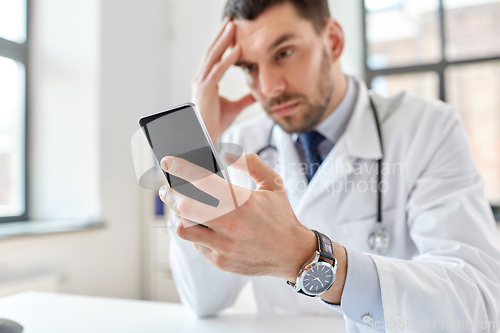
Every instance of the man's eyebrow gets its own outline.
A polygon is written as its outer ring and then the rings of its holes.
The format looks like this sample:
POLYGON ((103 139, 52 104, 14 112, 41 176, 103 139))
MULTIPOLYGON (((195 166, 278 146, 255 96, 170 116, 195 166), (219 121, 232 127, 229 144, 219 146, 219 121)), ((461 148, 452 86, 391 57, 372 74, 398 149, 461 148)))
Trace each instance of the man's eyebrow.
MULTIPOLYGON (((281 44, 290 39, 291 39, 296 36, 292 33, 286 33, 277 38, 269 47, 267 51, 268 53, 272 51, 276 48, 281 44)), ((239 61, 235 63, 236 66, 243 67, 247 67, 254 64, 247 61, 239 61)))
POLYGON ((277 38, 269 47, 267 51, 268 52, 270 52, 281 44, 295 36, 293 33, 286 33, 277 38))
POLYGON ((245 68, 251 66, 249 65, 253 65, 254 64, 247 61, 239 61, 234 64, 234 65, 240 67, 245 68))

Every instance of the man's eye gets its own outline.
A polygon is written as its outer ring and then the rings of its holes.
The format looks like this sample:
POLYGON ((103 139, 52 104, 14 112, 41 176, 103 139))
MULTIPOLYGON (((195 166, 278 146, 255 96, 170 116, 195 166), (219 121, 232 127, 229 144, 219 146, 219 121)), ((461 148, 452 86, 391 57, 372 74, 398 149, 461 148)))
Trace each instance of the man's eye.
POLYGON ((278 58, 280 59, 285 58, 292 54, 292 50, 288 50, 281 52, 278 54, 278 58))
POLYGON ((255 65, 250 65, 246 67, 245 70, 245 71, 250 73, 251 72, 255 71, 257 68, 257 66, 255 65))

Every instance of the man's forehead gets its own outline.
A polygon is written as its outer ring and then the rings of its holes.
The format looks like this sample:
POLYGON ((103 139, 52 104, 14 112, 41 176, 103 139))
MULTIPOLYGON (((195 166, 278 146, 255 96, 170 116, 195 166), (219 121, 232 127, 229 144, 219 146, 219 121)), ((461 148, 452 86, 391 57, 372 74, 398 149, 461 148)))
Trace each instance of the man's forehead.
POLYGON ((235 44, 240 44, 244 52, 246 51, 250 52, 257 51, 260 53, 264 53, 271 52, 275 47, 279 46, 283 42, 295 39, 298 39, 302 36, 293 29, 280 28, 282 29, 277 28, 277 29, 262 31, 263 30, 258 30, 253 33, 249 34, 242 33, 238 34, 238 28, 236 34, 235 44))
POLYGON ((303 33, 309 30, 314 31, 314 29, 311 22, 299 16, 293 6, 288 3, 277 5, 270 8, 253 20, 235 19, 236 31, 235 43, 242 45, 243 53, 257 51, 260 53, 269 51, 268 49, 280 39, 285 39, 300 38, 303 33))

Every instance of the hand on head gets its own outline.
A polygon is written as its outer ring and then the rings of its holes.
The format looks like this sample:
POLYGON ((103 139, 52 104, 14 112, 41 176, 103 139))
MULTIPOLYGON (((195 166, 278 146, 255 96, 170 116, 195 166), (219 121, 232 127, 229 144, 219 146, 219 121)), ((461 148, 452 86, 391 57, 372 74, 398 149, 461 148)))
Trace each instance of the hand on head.
POLYGON ((241 47, 238 45, 234 46, 236 26, 231 20, 226 19, 216 38, 206 52, 204 56, 199 69, 192 81, 192 100, 197 105, 209 133, 213 141, 217 140, 222 133, 227 129, 241 111, 246 107, 254 103, 256 101, 250 93, 235 101, 234 102, 220 96, 218 84, 227 70, 238 61, 241 55, 241 47), (228 48, 232 48, 231 52, 223 59, 221 58, 228 48))

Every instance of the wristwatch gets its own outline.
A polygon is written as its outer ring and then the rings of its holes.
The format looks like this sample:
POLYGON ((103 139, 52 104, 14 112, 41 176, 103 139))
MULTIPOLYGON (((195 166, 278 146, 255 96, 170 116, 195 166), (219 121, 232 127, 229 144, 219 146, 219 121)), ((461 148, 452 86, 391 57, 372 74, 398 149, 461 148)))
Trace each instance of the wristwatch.
POLYGON ((317 235, 318 250, 313 261, 300 270, 295 284, 294 285, 287 280, 287 284, 293 287, 293 290, 305 295, 312 297, 316 297, 329 290, 335 281, 337 266, 337 262, 334 256, 332 242, 327 236, 315 230, 311 230, 317 235), (333 265, 326 261, 325 259, 333 260, 333 265))

